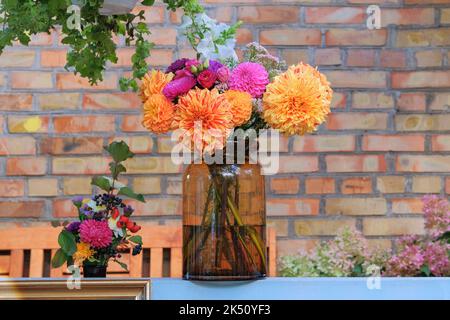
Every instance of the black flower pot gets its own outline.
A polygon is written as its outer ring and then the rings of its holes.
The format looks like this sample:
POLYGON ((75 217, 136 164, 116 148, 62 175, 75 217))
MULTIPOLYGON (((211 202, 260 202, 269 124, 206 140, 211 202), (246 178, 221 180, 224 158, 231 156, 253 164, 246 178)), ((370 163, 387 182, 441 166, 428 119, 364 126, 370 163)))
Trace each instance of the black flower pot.
POLYGON ((83 265, 83 274, 84 278, 106 278, 107 268, 107 266, 87 265, 83 265))

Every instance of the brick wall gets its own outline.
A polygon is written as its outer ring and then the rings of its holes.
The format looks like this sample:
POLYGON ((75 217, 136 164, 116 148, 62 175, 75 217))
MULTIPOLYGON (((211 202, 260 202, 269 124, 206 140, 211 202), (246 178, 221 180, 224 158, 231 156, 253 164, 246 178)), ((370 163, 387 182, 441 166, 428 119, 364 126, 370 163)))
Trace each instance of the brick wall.
MULTIPOLYGON (((390 247, 392 238, 401 234, 421 232, 422 226, 420 198, 427 193, 450 194, 450 53, 450 0, 272 0, 206 0, 210 14, 225 22, 245 21, 238 34, 239 45, 258 40, 292 64, 300 60, 319 66, 328 76, 335 90, 332 115, 316 135, 283 140, 281 169, 278 175, 267 178, 267 205, 270 224, 278 229, 280 251, 284 253, 311 247, 320 239, 334 234, 339 227, 347 225, 356 226, 375 243, 390 247), (366 28, 366 8, 370 3, 381 6, 382 29, 370 31, 366 28)), ((128 163, 127 181, 138 191, 146 194, 147 204, 136 204, 141 222, 180 224, 180 175, 182 168, 171 163, 169 138, 151 136, 140 125, 140 102, 136 94, 119 92, 118 78, 129 71, 131 50, 119 39, 119 64, 110 67, 102 84, 93 87, 64 70, 66 48, 61 45, 58 33, 34 37, 30 48, 18 46, 6 51, 0 60, 0 226, 44 223, 54 219, 64 219, 75 215, 69 199, 75 195, 88 195, 91 191, 89 175, 105 173, 108 161, 101 146, 114 139, 125 139, 138 156, 128 163)), ((166 66, 175 58, 193 55, 186 45, 178 41, 174 25, 180 21, 180 14, 167 12, 158 4, 146 12, 153 31, 152 39, 158 44, 149 62, 156 66, 166 66)))

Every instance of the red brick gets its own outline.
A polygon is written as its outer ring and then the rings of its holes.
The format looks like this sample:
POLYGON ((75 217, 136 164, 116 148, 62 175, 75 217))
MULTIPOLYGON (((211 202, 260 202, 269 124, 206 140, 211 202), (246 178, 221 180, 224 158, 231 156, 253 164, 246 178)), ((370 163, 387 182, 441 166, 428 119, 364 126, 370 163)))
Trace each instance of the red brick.
POLYGON ((388 115, 384 113, 365 113, 359 112, 347 113, 343 113, 334 113, 330 114, 326 123, 328 130, 382 130, 387 129, 387 125, 388 115))
POLYGON ((392 72, 392 87, 400 89, 403 88, 437 88, 450 87, 450 71, 415 71, 411 72, 392 72))
POLYGON ((383 155, 327 155, 326 158, 327 172, 382 172, 386 171, 386 163, 383 155))
POLYGON ((432 150, 435 151, 450 151, 450 135, 434 135, 432 138, 432 150))
POLYGON ((253 34, 251 30, 249 29, 243 28, 239 28, 236 33, 236 40, 238 44, 242 44, 243 45, 253 41, 253 34))
POLYGON ((441 28, 430 29, 410 30, 397 30, 397 36, 396 47, 402 48, 413 47, 429 47, 446 46, 450 45, 450 28, 441 27, 441 28))
POLYGON ((271 181, 271 189, 273 193, 278 194, 294 194, 298 193, 299 189, 299 179, 295 177, 281 177, 279 178, 272 178, 271 181))
POLYGON ((347 65, 350 66, 367 67, 374 66, 375 64, 375 51, 370 49, 352 49, 348 51, 347 61, 347 65))
MULTIPOLYGON (((391 9, 383 8, 381 15, 382 16, 381 21, 382 27, 385 27, 389 25, 393 25, 397 26, 402 25, 433 25, 435 17, 434 14, 435 11, 434 8, 411 8, 391 9)), ((429 4, 428 0, 426 4, 429 4)))
POLYGON ((110 160, 108 158, 98 157, 79 157, 75 158, 61 157, 54 157, 52 160, 52 173, 55 175, 87 175, 102 174, 109 173, 109 169, 108 165, 110 160))
POLYGON ((338 48, 326 48, 322 49, 316 49, 315 52, 315 64, 320 66, 321 65, 339 65, 342 63, 341 60, 341 56, 340 49, 338 48))
POLYGON ((238 13, 238 19, 246 23, 253 23, 257 24, 268 23, 292 23, 298 21, 299 13, 299 7, 293 6, 243 6, 238 8, 237 15, 238 13))
POLYGON ((20 197, 24 195, 24 191, 25 185, 23 180, 0 180, 0 197, 6 197, 4 198, 13 197, 20 197))
POLYGON ((16 71, 11 73, 11 87, 14 89, 48 89, 53 88, 52 74, 49 72, 27 71, 16 71))
POLYGON ((83 102, 83 108, 86 109, 96 110, 107 109, 137 109, 142 106, 142 102, 140 97, 135 93, 88 93, 84 95, 83 102))
POLYGON ((402 51, 398 51, 386 49, 385 49, 381 51, 380 56, 380 62, 382 67, 393 68, 401 68, 406 67, 407 63, 406 58, 406 53, 402 51))
POLYGON ((333 88, 385 88, 387 85, 387 73, 380 71, 341 71, 335 70, 337 71, 325 71, 324 73, 327 77, 331 84, 333 88))
POLYGON ((284 45, 288 46, 303 45, 321 45, 321 31, 318 29, 268 29, 260 32, 260 43, 263 45, 284 45))
POLYGON ((424 93, 402 93, 399 97, 397 104, 398 108, 403 111, 425 111, 426 107, 426 97, 424 93))
POLYGON ((47 133, 49 130, 49 116, 18 116, 10 115, 8 118, 8 131, 11 133, 47 133))
POLYGON ((399 172, 450 172, 450 156, 432 155, 398 155, 396 165, 396 170, 399 172))
POLYGON ((363 137, 362 149, 366 151, 425 151, 425 137, 422 135, 367 135, 363 137))
POLYGON ((155 49, 151 50, 151 55, 150 57, 146 59, 147 63, 152 66, 166 66, 170 65, 173 61, 173 50, 171 49, 155 49))
POLYGON ((392 199, 392 212, 396 214, 418 214, 422 213, 423 206, 422 199, 420 198, 398 198, 396 199, 392 199))
POLYGON ((352 108, 357 109, 389 109, 394 108, 394 101, 392 95, 388 93, 380 92, 354 92, 352 100, 352 108))
POLYGON ((53 217, 56 218, 71 218, 78 217, 78 214, 77 209, 73 204, 72 200, 70 199, 55 199, 57 200, 53 200, 53 217))
POLYGON ((24 157, 22 158, 8 158, 6 164, 6 175, 10 176, 35 175, 45 175, 47 170, 47 159, 42 157, 34 158, 24 157))
POLYGON ((355 148, 355 140, 354 136, 344 135, 312 135, 308 136, 296 137, 293 144, 293 152, 326 152, 341 151, 339 152, 353 151, 355 148))
POLYGON ((123 116, 121 127, 122 132, 147 132, 147 130, 143 127, 142 122, 142 116, 131 115, 130 115, 123 116))
POLYGON ((55 132, 60 133, 99 132, 113 132, 115 129, 115 116, 61 116, 59 117, 55 117, 53 121, 54 123, 54 128, 55 132))
POLYGON ((111 73, 104 73, 104 80, 96 85, 92 86, 89 83, 88 79, 75 75, 71 73, 57 73, 56 76, 56 80, 57 88, 61 90, 77 90, 81 89, 104 90, 110 90, 118 88, 118 78, 117 74, 111 73))
POLYGON ((65 66, 67 62, 66 58, 67 54, 67 50, 63 49, 53 49, 49 50, 42 50, 41 53, 41 59, 40 63, 42 67, 47 67, 52 68, 59 67, 63 67, 65 66))
POLYGON ((102 153, 103 149, 103 138, 99 137, 44 137, 41 141, 40 145, 40 149, 42 154, 58 155, 75 154, 97 154, 102 153))
POLYGON ((33 99, 31 94, 0 94, 0 110, 3 111, 16 111, 31 110, 32 106, 32 101, 33 99))
POLYGON ((116 141, 122 141, 126 142, 132 152, 138 154, 148 154, 152 152, 153 142, 152 137, 148 135, 144 135, 146 136, 116 136, 113 138, 109 140, 109 142, 116 141))
POLYGON ((36 143, 33 137, 24 136, 22 137, 0 137, 0 156, 19 155, 32 155, 36 153, 36 143))
POLYGON ((344 194, 367 194, 372 193, 372 181, 370 177, 356 177, 354 178, 350 178, 344 179, 344 180, 341 185, 341 192, 344 194))
POLYGON ((335 182, 333 178, 307 178, 305 182, 306 193, 309 194, 326 194, 335 193, 335 182))
POLYGON ((349 29, 329 29, 325 35, 325 41, 327 46, 382 46, 386 44, 387 38, 387 29, 372 30, 364 29, 365 30, 349 29))
POLYGON ((45 213, 45 205, 44 201, 22 201, 18 202, 8 201, 0 201, 0 217, 5 218, 37 218, 42 217, 45 213))
POLYGON ((156 45, 175 45, 176 43, 177 31, 175 28, 153 27, 151 29, 151 33, 149 36, 145 37, 156 45))
POLYGON ((3 68, 26 68, 24 67, 30 68, 34 64, 35 56, 35 52, 31 50, 5 50, 0 57, 0 67, 3 68))
POLYGON ((267 212, 268 216, 288 216, 295 215, 293 216, 302 215, 318 215, 319 211, 319 199, 309 199, 287 198, 268 198, 267 201, 267 212))
POLYGON ((309 24, 319 23, 322 24, 360 24, 364 22, 366 14, 364 8, 352 7, 308 7, 304 9, 306 14, 305 18, 305 22, 309 24))
POLYGON ((141 216, 176 216, 181 215, 182 211, 182 204, 181 199, 169 198, 150 198, 146 199, 146 203, 136 202, 138 201, 131 201, 127 200, 127 204, 131 205, 135 210, 134 215, 141 216))
POLYGON ((281 156, 279 166, 279 173, 296 173, 311 172, 315 172, 319 170, 318 159, 316 156, 281 156))

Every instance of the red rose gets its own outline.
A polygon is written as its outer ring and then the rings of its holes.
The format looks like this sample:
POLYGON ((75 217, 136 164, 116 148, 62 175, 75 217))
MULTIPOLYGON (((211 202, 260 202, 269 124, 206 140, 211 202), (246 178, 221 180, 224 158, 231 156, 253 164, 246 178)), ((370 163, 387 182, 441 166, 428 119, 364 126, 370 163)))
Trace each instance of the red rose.
POLYGON ((200 85, 205 88, 208 89, 213 86, 217 78, 217 75, 212 71, 207 69, 203 71, 199 74, 197 79, 200 85))

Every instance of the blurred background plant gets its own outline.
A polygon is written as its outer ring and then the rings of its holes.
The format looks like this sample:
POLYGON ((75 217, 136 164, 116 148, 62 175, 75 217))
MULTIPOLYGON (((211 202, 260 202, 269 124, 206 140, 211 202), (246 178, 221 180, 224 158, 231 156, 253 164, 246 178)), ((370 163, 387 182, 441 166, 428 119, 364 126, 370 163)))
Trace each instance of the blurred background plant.
POLYGON ((322 242, 310 252, 301 252, 296 255, 282 257, 280 263, 280 275, 286 277, 354 277, 371 275, 369 266, 377 266, 381 272, 383 276, 450 276, 450 205, 448 200, 434 195, 423 197, 423 209, 425 220, 425 230, 424 235, 408 235, 395 242, 396 252, 392 254, 389 251, 377 248, 372 250, 368 248, 368 242, 359 231, 351 228, 343 228, 333 240, 322 242))

